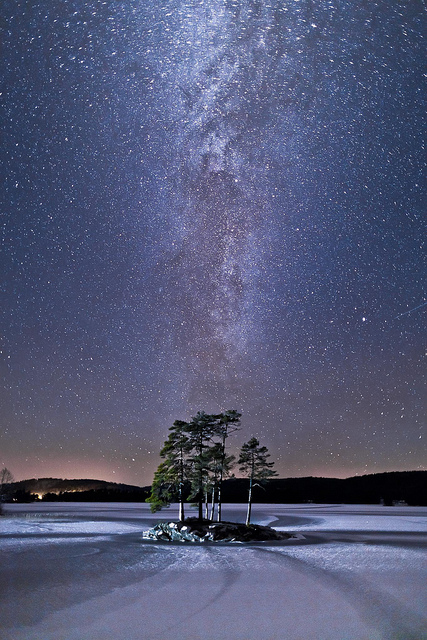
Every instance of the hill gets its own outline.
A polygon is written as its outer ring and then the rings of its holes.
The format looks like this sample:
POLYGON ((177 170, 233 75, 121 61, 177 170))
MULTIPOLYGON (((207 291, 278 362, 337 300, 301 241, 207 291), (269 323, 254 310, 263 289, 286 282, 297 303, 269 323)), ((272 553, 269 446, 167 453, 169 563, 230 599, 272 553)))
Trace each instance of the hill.
POLYGON ((54 501, 91 501, 144 502, 150 491, 149 487, 142 488, 137 486, 91 479, 78 479, 38 478, 25 480, 13 483, 10 493, 19 501, 29 500, 36 495, 40 499, 54 501))
MULTIPOLYGON (((254 490, 254 502, 275 503, 301 503, 305 502, 349 504, 382 504, 390 505, 394 502, 401 501, 411 505, 427 506, 427 471, 409 471, 405 472, 391 472, 352 477, 345 479, 310 477, 279 479, 272 479, 263 487, 259 487, 254 490)), ((247 482, 243 479, 230 479, 225 482, 223 490, 224 502, 245 502, 247 490, 247 482)))
MULTIPOLYGON (((273 479, 261 487, 254 487, 253 501, 260 503, 302 503, 306 502, 348 504, 382 504, 390 505, 398 501, 413 505, 427 506, 427 471, 406 471, 373 474, 342 479, 314 477, 273 479)), ((29 500, 36 495, 44 500, 70 501, 131 502, 144 502, 150 492, 150 488, 91 479, 70 480, 54 478, 41 478, 14 482, 9 494, 19 501, 29 500)), ((233 478, 225 481, 222 489, 223 502, 246 502, 248 481, 240 478, 233 478)))

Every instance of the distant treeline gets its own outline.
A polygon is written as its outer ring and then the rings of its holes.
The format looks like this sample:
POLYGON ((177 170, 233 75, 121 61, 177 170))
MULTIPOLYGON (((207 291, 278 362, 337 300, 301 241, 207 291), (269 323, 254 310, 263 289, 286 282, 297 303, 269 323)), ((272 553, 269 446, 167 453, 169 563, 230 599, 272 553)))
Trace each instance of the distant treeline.
POLYGON ((9 496, 14 500, 20 502, 27 502, 35 500, 51 501, 126 502, 144 502, 150 493, 150 487, 145 487, 88 479, 80 479, 72 480, 53 478, 41 478, 39 479, 31 479, 13 483, 10 487, 9 496))
POLYGON ((49 492, 43 495, 42 501, 89 502, 144 502, 150 493, 149 488, 137 488, 134 490, 128 490, 109 488, 102 488, 83 491, 64 492, 56 493, 49 492))
MULTIPOLYGON (((358 504, 380 504, 391 505, 399 501, 412 505, 427 506, 427 471, 411 471, 407 472, 394 472, 357 476, 345 479, 311 477, 280 479, 271 479, 264 487, 254 488, 254 501, 261 503, 304 503, 308 502, 319 503, 358 504)), ((247 482, 243 479, 232 479, 224 482, 223 496, 225 502, 244 502, 247 482)))
MULTIPOLYGON (((301 478, 273 479, 254 489, 254 502, 263 503, 294 503, 379 504, 391 505, 400 501, 410 505, 427 506, 427 471, 408 471, 383 473, 352 477, 344 479, 309 477, 301 478)), ((51 478, 25 480, 10 485, 9 499, 24 502, 40 498, 45 501, 144 502, 150 494, 151 487, 141 487, 95 480, 66 480, 51 478)), ((232 478, 223 482, 223 502, 245 503, 247 499, 247 479, 232 478)))

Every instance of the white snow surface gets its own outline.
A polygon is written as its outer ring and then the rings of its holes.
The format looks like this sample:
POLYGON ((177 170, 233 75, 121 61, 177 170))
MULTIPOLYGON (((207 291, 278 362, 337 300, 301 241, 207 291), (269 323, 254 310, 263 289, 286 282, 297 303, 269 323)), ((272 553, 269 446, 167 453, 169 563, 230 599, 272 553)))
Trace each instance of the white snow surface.
POLYGON ((280 530, 305 531, 315 530, 336 531, 350 530, 355 531, 388 531, 427 532, 427 508, 419 507, 389 507, 366 505, 286 505, 286 512, 287 516, 306 517, 307 521, 302 523, 275 527, 280 530))
MULTIPOLYGON (((253 505, 253 522, 299 533, 297 537, 286 541, 234 546, 225 544, 187 545, 143 541, 142 532, 158 521, 178 519, 177 506, 153 515, 146 504, 44 503, 29 505, 6 505, 6 516, 0 519, 0 640, 177 640, 396 640, 427 640, 427 508, 350 505, 253 505)), ((245 521, 245 505, 224 505, 224 520, 245 521)))

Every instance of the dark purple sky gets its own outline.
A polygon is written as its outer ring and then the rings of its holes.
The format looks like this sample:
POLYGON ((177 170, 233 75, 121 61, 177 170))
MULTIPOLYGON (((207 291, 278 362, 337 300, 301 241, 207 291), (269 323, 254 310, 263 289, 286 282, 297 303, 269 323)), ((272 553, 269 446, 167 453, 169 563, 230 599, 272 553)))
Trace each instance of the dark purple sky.
POLYGON ((1 10, 4 33, 2 119, 5 134, 1 158, 5 179, 2 194, 2 425, 0 435, 0 461, 20 479, 33 476, 90 477, 148 485, 159 462, 158 452, 172 422, 199 411, 241 410, 243 430, 231 440, 235 448, 254 435, 269 448, 280 476, 341 476, 393 470, 426 469, 425 400, 426 347, 425 180, 423 79, 425 15, 421 1, 280 0, 137 0, 3 1, 1 10))

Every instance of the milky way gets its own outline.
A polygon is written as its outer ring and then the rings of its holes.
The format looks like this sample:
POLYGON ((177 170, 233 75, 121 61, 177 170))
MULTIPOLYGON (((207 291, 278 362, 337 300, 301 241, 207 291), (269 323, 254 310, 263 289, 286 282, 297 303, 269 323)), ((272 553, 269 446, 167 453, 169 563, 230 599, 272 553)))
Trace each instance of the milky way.
POLYGON ((379 471, 426 468, 425 415, 425 160, 423 143, 425 90, 423 83, 425 12, 421 2, 352 2, 333 0, 236 0, 19 2, 5 0, 1 9, 4 34, 2 117, 6 136, 1 160, 6 178, 3 191, 2 314, 3 427, 0 436, 0 463, 19 476, 97 477, 142 484, 151 482, 161 445, 174 419, 187 419, 198 410, 217 411, 232 408, 242 411, 242 432, 232 440, 235 447, 254 434, 268 446, 280 475, 346 475, 379 471))

